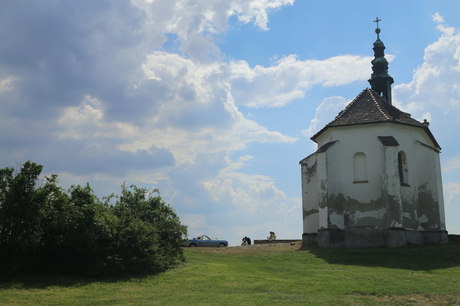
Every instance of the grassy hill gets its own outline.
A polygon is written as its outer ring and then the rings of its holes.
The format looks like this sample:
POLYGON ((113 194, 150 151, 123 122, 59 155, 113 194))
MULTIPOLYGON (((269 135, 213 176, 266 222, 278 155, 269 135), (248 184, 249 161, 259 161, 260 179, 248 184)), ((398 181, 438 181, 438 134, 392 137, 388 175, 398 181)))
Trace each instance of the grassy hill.
POLYGON ((54 277, 40 277, 24 279, 0 284, 0 305, 189 305, 289 305, 293 304, 314 305, 460 305, 460 242, 439 246, 410 246, 394 249, 381 248, 369 249, 335 249, 303 248, 299 245, 282 244, 257 245, 216 249, 198 248, 185 248, 187 261, 179 267, 162 274, 128 279, 95 280, 54 277))

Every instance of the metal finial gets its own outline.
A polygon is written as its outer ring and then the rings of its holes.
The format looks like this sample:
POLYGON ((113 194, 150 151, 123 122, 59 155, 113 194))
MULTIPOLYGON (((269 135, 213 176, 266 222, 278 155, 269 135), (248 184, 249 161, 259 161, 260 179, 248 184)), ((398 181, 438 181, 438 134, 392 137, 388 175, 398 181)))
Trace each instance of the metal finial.
POLYGON ((392 104, 391 99, 391 85, 394 81, 392 77, 388 73, 388 62, 385 58, 385 54, 384 53, 385 47, 383 43, 379 38, 380 29, 377 24, 381 21, 379 18, 376 18, 377 28, 374 30, 377 35, 377 40, 373 43, 374 57, 376 57, 372 61, 372 70, 373 72, 369 81, 372 89, 380 95, 390 104, 392 104))
POLYGON ((377 17, 375 21, 373 22, 376 22, 377 26, 375 31, 377 35, 377 39, 379 39, 380 28, 378 26, 378 22, 382 21, 377 17))

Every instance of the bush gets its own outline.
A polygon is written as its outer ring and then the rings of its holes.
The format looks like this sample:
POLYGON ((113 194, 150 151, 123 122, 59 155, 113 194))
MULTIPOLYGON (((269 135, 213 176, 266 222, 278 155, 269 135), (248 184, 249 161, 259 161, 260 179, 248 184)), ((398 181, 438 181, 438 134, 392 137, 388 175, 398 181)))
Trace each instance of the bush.
POLYGON ((117 218, 116 235, 112 249, 109 263, 114 273, 127 272, 160 272, 177 263, 178 260, 183 260, 183 253, 181 247, 182 237, 186 235, 187 231, 186 227, 182 225, 174 210, 161 199, 158 190, 149 191, 143 188, 139 188, 133 185, 128 189, 123 184, 121 195, 112 209, 113 215, 117 218))
POLYGON ((43 234, 41 226, 41 211, 44 205, 45 200, 42 193, 36 191, 35 185, 43 167, 27 161, 21 168, 20 172, 14 175, 14 168, 8 168, 0 169, 0 275, 8 275, 23 272, 27 272, 34 265, 39 252, 41 239, 43 234))
POLYGON ((96 197, 88 183, 85 187, 77 185, 65 190, 58 186, 58 176, 45 177, 43 186, 37 186, 37 181, 43 167, 29 161, 25 163, 16 175, 12 168, 0 169, 0 276, 9 277, 40 272, 65 273, 81 273, 93 275, 111 275, 123 273, 154 272, 164 271, 184 258, 180 245, 182 237, 186 235, 186 227, 182 225, 174 210, 162 200, 157 189, 151 192, 133 185, 128 189, 123 184, 121 194, 113 207, 107 201, 103 203, 96 197))

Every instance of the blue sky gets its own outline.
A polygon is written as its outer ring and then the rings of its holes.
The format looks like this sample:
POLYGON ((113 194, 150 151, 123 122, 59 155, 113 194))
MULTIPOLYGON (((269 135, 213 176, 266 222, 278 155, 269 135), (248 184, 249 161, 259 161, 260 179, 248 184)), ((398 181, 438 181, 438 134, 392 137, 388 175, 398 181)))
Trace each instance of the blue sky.
POLYGON ((2 6, 0 16, 0 167, 17 166, 28 160, 44 165, 44 174, 58 173, 63 187, 89 182, 99 197, 119 192, 123 183, 159 189, 163 198, 174 207, 192 236, 203 234, 229 240, 231 245, 238 245, 245 234, 255 240, 265 238, 271 230, 280 238, 301 238, 302 226, 299 160, 312 153, 316 147, 309 138, 327 123, 369 84, 376 17, 380 17, 381 40, 385 43, 390 75, 395 79, 393 90, 394 105, 420 120, 429 119, 431 130, 442 147, 441 157, 447 226, 449 233, 460 233, 460 152, 457 133, 460 129, 460 1, 390 1, 197 0, 66 1, 10 1, 2 6))

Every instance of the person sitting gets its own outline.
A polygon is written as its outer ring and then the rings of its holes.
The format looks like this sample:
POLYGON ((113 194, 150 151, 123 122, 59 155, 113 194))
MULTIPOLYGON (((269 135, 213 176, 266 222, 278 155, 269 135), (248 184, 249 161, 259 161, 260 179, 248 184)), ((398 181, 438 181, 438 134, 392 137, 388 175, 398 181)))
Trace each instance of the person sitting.
POLYGON ((270 241, 275 240, 276 240, 276 234, 272 231, 270 231, 270 236, 266 238, 270 241))

